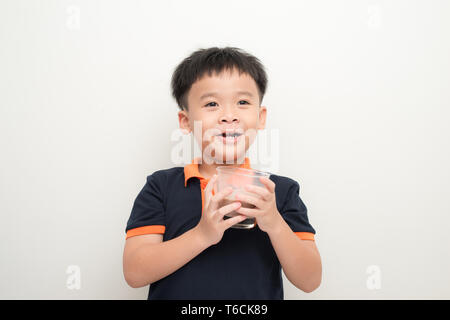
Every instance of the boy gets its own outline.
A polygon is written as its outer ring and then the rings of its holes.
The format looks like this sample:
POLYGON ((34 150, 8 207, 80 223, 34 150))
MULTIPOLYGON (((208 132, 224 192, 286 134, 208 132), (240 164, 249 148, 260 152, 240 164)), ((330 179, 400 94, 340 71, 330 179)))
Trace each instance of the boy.
POLYGON ((185 166, 157 171, 147 177, 147 181, 134 203, 126 229, 126 241, 123 258, 124 275, 128 284, 135 288, 151 284, 147 299, 283 299, 281 267, 289 281, 304 292, 311 292, 319 286, 321 281, 321 259, 314 240, 315 231, 308 221, 307 210, 299 196, 299 183, 289 178, 272 174, 269 178, 261 178, 264 187, 249 187, 245 189, 253 196, 238 194, 234 203, 219 207, 220 202, 232 191, 225 190, 215 193, 217 177, 216 167, 224 165, 251 169, 250 159, 244 156, 252 142, 251 137, 243 133, 265 129, 267 107, 261 106, 267 83, 266 73, 258 59, 240 49, 231 47, 221 48, 215 47, 196 51, 176 68, 172 78, 172 91, 180 110, 178 114, 180 127, 187 132, 193 131, 202 152, 202 157, 185 166), (247 217, 256 217, 256 226, 250 230, 229 228, 247 217), (224 220, 224 215, 235 210, 241 215, 224 220), (252 209, 241 207, 242 201, 255 205, 252 209), (200 123, 201 133, 193 128, 200 123))

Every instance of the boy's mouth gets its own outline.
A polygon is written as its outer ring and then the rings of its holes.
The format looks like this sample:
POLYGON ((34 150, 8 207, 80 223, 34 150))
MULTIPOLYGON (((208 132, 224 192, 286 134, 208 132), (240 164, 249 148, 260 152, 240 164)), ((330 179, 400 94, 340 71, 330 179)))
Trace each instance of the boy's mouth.
POLYGON ((229 144, 233 144, 237 142, 242 135, 241 133, 237 132, 224 132, 217 135, 216 136, 222 143, 229 144))

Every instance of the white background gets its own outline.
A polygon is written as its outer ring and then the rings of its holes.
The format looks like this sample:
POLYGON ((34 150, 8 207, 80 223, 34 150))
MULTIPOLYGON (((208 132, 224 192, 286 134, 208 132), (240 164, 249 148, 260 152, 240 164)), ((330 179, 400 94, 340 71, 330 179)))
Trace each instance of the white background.
POLYGON ((145 299, 149 288, 133 289, 127 286, 122 273, 122 258, 126 224, 135 198, 145 182, 146 176, 157 170, 177 166, 171 160, 171 134, 178 128, 177 107, 170 93, 170 80, 174 67, 194 50, 215 46, 237 46, 258 57, 267 69, 270 83, 263 103, 268 109, 267 130, 280 130, 279 162, 275 173, 293 178, 301 184, 300 194, 307 207, 323 262, 323 282, 315 292, 306 295, 285 280, 285 299, 450 299, 450 210, 450 124, 450 3, 446 1, 209 1, 23 1, 11 0, 0 2, 0 198, 1 230, 0 299, 145 299), (80 267, 80 289, 68 287, 68 266, 80 267), (370 286, 374 276, 369 266, 376 266, 379 287, 370 286))

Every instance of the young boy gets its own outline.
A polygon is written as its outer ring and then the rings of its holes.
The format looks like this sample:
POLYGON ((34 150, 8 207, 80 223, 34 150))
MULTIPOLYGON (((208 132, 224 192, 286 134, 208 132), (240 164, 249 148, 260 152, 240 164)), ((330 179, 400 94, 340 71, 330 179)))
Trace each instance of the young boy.
POLYGON ((224 47, 197 50, 177 67, 172 78, 173 95, 181 110, 178 114, 180 127, 187 133, 193 132, 202 150, 202 157, 185 166, 156 171, 148 177, 146 183, 136 199, 126 228, 126 241, 123 258, 124 275, 128 284, 134 288, 150 285, 148 299, 284 299, 281 268, 291 283, 305 292, 311 292, 320 285, 322 269, 320 256, 314 240, 315 231, 308 221, 307 210, 299 195, 299 183, 289 178, 272 174, 269 178, 261 178, 264 187, 253 186, 245 189, 252 195, 236 194, 236 202, 220 207, 221 201, 232 192, 226 189, 216 193, 217 166, 227 166, 251 168, 250 159, 244 155, 253 141, 251 136, 243 133, 264 129, 267 109, 261 104, 267 85, 267 78, 263 67, 257 58, 237 48, 224 47), (256 226, 251 229, 236 229, 230 227, 247 217, 256 217, 256 226), (224 215, 235 210, 241 215, 224 220, 224 215), (254 205, 253 209, 241 207, 242 201, 254 205), (234 138, 230 134, 239 135, 234 138))

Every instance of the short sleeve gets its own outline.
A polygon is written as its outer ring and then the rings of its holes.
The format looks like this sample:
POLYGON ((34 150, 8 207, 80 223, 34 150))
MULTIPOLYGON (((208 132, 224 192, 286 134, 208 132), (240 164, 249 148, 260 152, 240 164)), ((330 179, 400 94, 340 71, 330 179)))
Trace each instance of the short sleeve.
POLYGON ((313 240, 316 232, 309 222, 307 213, 307 209, 305 205, 300 197, 299 192, 300 188, 298 183, 295 180, 294 183, 289 187, 286 198, 280 213, 286 222, 298 237, 303 240, 313 240))
POLYGON ((164 204, 161 187, 159 180, 154 173, 147 177, 146 183, 135 199, 129 219, 126 228, 126 239, 133 236, 148 234, 164 234, 165 228, 164 204))

